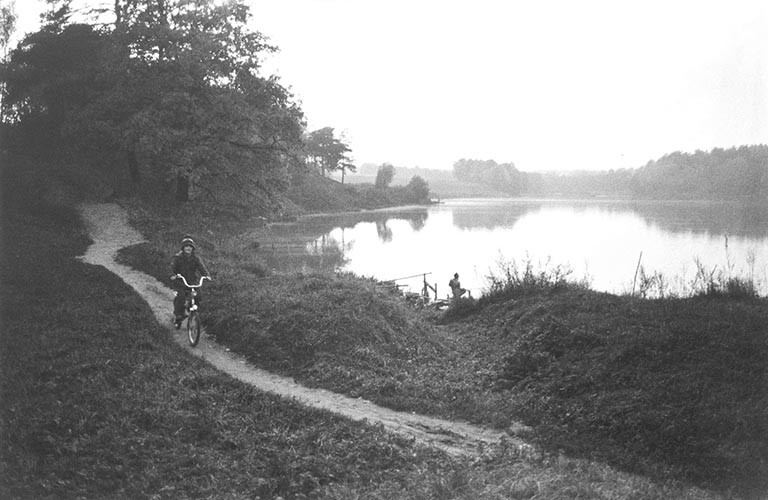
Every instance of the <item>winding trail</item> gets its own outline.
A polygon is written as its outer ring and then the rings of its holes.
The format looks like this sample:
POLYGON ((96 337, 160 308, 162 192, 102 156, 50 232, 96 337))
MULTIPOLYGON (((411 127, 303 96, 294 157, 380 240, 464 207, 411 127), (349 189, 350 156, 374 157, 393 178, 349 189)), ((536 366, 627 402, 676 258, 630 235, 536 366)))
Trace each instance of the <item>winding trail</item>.
POLYGON ((309 407, 327 410, 354 420, 380 424, 387 430, 412 438, 421 443, 441 449, 453 455, 474 455, 502 442, 519 447, 529 447, 521 439, 504 432, 483 428, 461 422, 444 420, 415 414, 395 411, 381 407, 362 399, 355 399, 325 390, 308 388, 298 384, 290 378, 275 375, 252 366, 242 357, 234 354, 203 336, 196 348, 190 348, 182 331, 171 327, 173 291, 153 277, 116 262, 115 258, 120 248, 144 242, 144 238, 129 225, 127 213, 117 204, 91 204, 80 208, 93 243, 80 259, 87 263, 104 267, 118 276, 133 288, 149 305, 159 323, 167 327, 178 344, 192 353, 204 359, 220 370, 258 389, 292 399, 309 407))

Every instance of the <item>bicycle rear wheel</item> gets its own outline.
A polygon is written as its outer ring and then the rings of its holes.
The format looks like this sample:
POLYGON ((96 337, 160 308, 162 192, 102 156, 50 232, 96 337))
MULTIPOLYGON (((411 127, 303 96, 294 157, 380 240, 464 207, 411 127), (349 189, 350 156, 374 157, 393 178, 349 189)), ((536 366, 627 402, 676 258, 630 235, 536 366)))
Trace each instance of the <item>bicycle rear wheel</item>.
POLYGON ((199 314, 195 311, 191 311, 187 320, 187 330, 189 343, 193 347, 197 345, 199 341, 201 329, 199 314))

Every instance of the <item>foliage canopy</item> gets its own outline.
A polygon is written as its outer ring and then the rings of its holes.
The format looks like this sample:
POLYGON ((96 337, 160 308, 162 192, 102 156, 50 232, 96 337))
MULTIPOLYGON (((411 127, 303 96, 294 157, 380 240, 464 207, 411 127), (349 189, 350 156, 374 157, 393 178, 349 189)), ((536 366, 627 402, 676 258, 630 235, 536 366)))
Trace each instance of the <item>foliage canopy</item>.
POLYGON ((375 184, 376 188, 380 189, 384 189, 388 187, 391 183, 394 177, 395 171, 394 166, 388 163, 383 163, 379 168, 376 175, 375 184))
POLYGON ((325 176, 326 174, 337 170, 341 170, 343 176, 348 170, 353 172, 357 169, 351 162, 348 153, 351 152, 349 145, 344 142, 342 138, 335 137, 333 127, 325 127, 306 134, 305 144, 307 161, 320 171, 321 175, 325 176))
POLYGON ((241 0, 222 3, 206 0, 115 1, 113 26, 71 23, 67 6, 52 9, 42 30, 25 38, 3 66, 1 76, 6 85, 3 103, 6 119, 3 132, 8 148, 28 151, 40 136, 47 137, 47 146, 37 153, 93 166, 94 172, 107 178, 117 192, 132 190, 164 194, 174 189, 179 201, 204 194, 214 198, 267 199, 286 188, 289 168, 302 160, 300 153, 304 124, 302 111, 277 78, 259 75, 261 56, 275 50, 261 34, 248 29, 249 9, 241 0))
POLYGON ((525 176, 518 171, 512 163, 505 163, 499 164, 492 160, 481 160, 461 159, 454 163, 453 170, 454 175, 459 181, 476 183, 495 187, 503 191, 512 195, 520 195, 525 189, 526 185, 525 180, 525 176))

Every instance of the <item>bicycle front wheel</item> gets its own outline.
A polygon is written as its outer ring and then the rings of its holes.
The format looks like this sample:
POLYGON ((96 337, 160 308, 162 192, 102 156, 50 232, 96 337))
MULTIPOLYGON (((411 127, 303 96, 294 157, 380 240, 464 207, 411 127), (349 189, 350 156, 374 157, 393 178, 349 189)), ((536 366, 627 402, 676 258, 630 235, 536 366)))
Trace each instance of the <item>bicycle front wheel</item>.
POLYGON ((189 315, 187 322, 187 327, 188 339, 191 346, 194 347, 198 344, 200 336, 201 328, 199 315, 196 311, 192 311, 189 315))

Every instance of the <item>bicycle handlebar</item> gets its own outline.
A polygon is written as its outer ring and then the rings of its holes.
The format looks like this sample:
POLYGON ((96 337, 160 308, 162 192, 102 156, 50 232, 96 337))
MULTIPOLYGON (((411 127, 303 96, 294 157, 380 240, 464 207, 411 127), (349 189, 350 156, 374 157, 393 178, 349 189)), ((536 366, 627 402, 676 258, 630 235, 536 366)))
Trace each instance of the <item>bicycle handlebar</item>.
POLYGON ((200 288, 202 285, 204 280, 213 280, 208 276, 203 276, 200 278, 200 282, 196 285, 190 285, 186 280, 183 275, 179 274, 178 274, 171 277, 172 280, 180 278, 183 282, 186 287, 189 288, 200 288))

